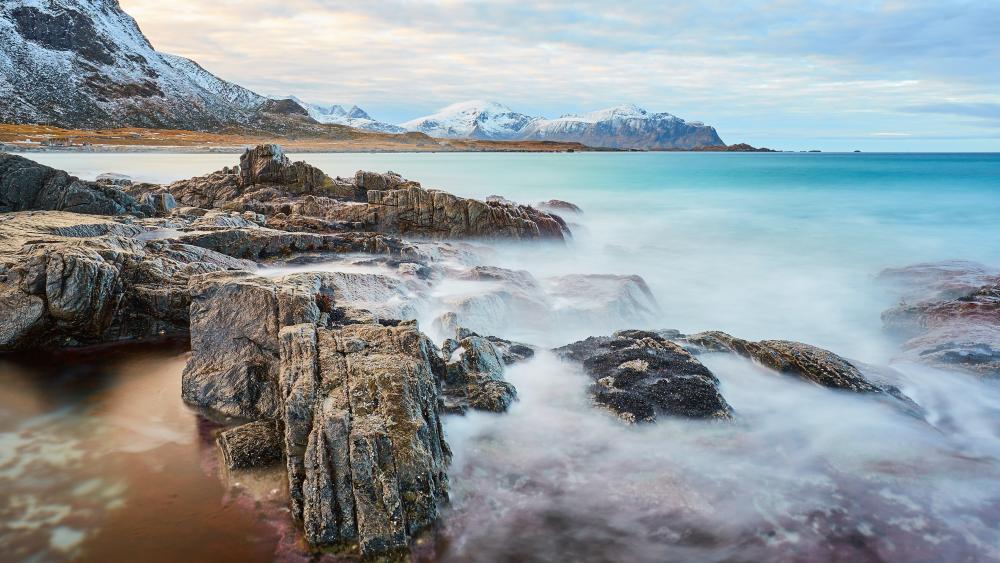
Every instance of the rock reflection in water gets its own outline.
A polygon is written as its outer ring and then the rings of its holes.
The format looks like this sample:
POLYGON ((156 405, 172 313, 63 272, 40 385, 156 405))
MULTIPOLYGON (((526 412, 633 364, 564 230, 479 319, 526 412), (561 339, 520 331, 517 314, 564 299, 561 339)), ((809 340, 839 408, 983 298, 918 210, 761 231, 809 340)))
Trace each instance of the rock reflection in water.
POLYGON ((43 357, 37 355, 0 358, 0 491, 0 560, 13 561, 179 561, 270 561, 279 548, 294 554, 296 538, 285 508, 287 498, 280 475, 269 473, 231 476, 221 481, 213 425, 186 407, 180 400, 180 376, 185 360, 182 347, 165 345, 136 346, 43 357))

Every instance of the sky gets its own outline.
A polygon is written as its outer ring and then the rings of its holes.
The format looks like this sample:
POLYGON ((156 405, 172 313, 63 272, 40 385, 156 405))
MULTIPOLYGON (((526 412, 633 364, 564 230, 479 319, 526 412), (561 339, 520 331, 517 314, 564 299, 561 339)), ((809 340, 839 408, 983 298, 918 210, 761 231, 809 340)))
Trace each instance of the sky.
POLYGON ((358 104, 379 120, 396 123, 428 114, 451 103, 472 99, 495 100, 523 113, 550 117, 631 103, 715 126, 726 143, 743 142, 787 150, 1000 151, 1000 1, 796 1, 534 0, 213 0, 120 0, 158 50, 193 58, 215 74, 266 95, 296 95, 309 102, 358 104))

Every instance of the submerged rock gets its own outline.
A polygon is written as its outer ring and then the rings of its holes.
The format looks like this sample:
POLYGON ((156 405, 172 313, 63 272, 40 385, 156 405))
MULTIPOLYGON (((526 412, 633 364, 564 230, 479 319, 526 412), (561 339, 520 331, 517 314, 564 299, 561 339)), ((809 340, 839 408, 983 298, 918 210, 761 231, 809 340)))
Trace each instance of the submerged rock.
POLYGON ((854 364, 833 352, 811 345, 792 341, 770 340, 754 342, 743 340, 719 331, 710 331, 683 337, 681 341, 707 351, 728 352, 737 354, 784 375, 792 376, 828 388, 878 396, 889 400, 892 404, 917 417, 923 418, 923 410, 894 385, 868 376, 854 364))
POLYGON ((553 213, 567 213, 580 215, 583 214, 583 210, 578 206, 572 203, 566 201, 555 199, 554 199, 536 204, 535 207, 540 210, 553 213))
POLYGON ((944 369, 957 369, 985 377, 1000 377, 1000 272, 975 263, 954 261, 933 264, 920 264, 906 268, 886 270, 878 278, 895 286, 901 293, 902 303, 882 313, 883 326, 886 332, 905 340, 899 359, 921 363, 944 369))
POLYGON ((446 364, 446 375, 442 383, 444 406, 447 412, 462 413, 470 409, 501 413, 506 411, 517 398, 516 388, 504 379, 504 356, 491 340, 461 329, 457 335, 457 339, 447 341, 442 349, 446 364))
POLYGON ((151 207, 143 205, 114 185, 80 180, 63 171, 54 169, 16 155, 0 153, 0 213, 20 211, 62 211, 98 215, 121 215, 128 214, 144 217, 154 214, 151 207))
POLYGON ((515 342, 497 337, 493 336, 487 336, 487 338, 494 346, 497 350, 505 366, 513 365, 533 358, 536 352, 535 348, 526 344, 515 342))
POLYGON ((727 420, 732 419, 732 409, 720 393, 717 378, 702 364, 684 348, 654 332, 630 330, 618 332, 611 337, 593 337, 553 350, 556 354, 567 360, 581 362, 588 375, 595 380, 591 393, 595 403, 610 410, 628 423, 652 422, 661 416, 676 416, 689 418, 727 420))

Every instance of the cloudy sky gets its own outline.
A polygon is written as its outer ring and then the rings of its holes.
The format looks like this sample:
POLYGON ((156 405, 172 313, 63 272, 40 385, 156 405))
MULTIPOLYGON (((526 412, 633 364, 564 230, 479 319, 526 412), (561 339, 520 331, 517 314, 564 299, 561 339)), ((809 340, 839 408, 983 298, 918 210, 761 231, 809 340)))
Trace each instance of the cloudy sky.
POLYGON ((267 95, 296 94, 307 101, 358 104, 383 121, 397 122, 430 113, 444 105, 473 98, 498 101, 526 114, 553 116, 629 103, 715 125, 724 140, 789 149, 861 150, 1000 150, 1000 1, 765 1, 547 0, 213 0, 120 0, 158 49, 192 58, 219 75, 267 95))

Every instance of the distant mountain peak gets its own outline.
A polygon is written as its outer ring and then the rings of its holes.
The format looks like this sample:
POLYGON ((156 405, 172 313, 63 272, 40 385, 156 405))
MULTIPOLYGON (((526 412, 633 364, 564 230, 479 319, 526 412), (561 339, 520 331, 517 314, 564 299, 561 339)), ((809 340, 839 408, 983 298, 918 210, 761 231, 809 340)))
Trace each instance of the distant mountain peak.
POLYGON ((672 148, 696 148, 706 146, 719 146, 724 144, 714 129, 699 122, 689 123, 668 113, 652 113, 635 104, 624 104, 596 111, 578 114, 568 114, 556 119, 547 119, 519 113, 500 103, 483 100, 472 100, 449 105, 430 115, 405 122, 401 126, 409 130, 422 132, 435 137, 501 140, 542 140, 578 142, 597 147, 657 149, 672 148))
POLYGON ((342 125, 375 132, 398 134, 406 132, 404 128, 391 124, 375 120, 364 110, 356 105, 352 105, 349 109, 345 110, 342 105, 336 104, 327 105, 313 104, 304 101, 294 96, 289 97, 296 100, 309 114, 315 120, 321 123, 342 125))
POLYGON ((372 119, 367 112, 356 105, 353 105, 348 111, 347 109, 346 115, 348 118, 359 119, 366 119, 370 120, 372 119))

